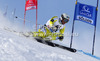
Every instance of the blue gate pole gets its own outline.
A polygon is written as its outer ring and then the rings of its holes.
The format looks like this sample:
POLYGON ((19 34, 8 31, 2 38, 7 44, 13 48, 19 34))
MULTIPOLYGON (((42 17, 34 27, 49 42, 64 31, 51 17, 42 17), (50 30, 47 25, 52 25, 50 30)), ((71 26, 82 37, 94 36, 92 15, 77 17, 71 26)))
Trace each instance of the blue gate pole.
MULTIPOLYGON (((73 19, 72 31, 71 36, 70 49, 72 47, 73 37, 74 28, 75 20, 73 19)), ((77 3, 77 1, 79 0, 76 0, 76 5, 77 3)), ((74 15, 75 17, 75 13, 74 11, 74 15)), ((75 7, 76 9, 76 6, 75 7)))
MULTIPOLYGON (((94 50, 95 40, 96 30, 96 26, 95 24, 94 31, 93 42, 92 51, 92 55, 94 55, 94 50)), ((97 14, 98 8, 99 0, 97 0, 97 4, 96 11, 96 18, 95 19, 97 24, 97 14)))

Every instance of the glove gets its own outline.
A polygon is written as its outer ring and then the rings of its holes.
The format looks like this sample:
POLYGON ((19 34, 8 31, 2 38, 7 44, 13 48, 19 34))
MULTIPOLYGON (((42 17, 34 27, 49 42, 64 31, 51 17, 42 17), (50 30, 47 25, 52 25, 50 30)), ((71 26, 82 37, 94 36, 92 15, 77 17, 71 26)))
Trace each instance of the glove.
POLYGON ((63 40, 64 36, 61 36, 58 38, 61 42, 63 40))
POLYGON ((52 22, 54 22, 54 19, 49 20, 52 22))
POLYGON ((46 26, 46 24, 43 25, 46 26))

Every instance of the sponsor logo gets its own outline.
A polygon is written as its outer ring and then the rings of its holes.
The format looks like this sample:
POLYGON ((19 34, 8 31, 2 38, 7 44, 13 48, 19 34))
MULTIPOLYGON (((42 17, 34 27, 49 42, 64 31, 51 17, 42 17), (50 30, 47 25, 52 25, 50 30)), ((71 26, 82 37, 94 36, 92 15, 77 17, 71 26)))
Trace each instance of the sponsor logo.
POLYGON ((29 0, 30 5, 31 4, 34 4, 32 0, 29 0))
POLYGON ((36 6, 29 6, 31 7, 27 7, 26 10, 28 10, 36 8, 36 6))
POLYGON ((82 10, 80 11, 84 11, 90 13, 89 8, 87 6, 83 6, 82 10))
POLYGON ((87 22, 91 24, 93 24, 93 20, 82 16, 77 16, 77 19, 87 22))
POLYGON ((90 6, 84 5, 80 5, 80 9, 78 10, 80 10, 79 14, 90 18, 92 17, 92 8, 90 6))

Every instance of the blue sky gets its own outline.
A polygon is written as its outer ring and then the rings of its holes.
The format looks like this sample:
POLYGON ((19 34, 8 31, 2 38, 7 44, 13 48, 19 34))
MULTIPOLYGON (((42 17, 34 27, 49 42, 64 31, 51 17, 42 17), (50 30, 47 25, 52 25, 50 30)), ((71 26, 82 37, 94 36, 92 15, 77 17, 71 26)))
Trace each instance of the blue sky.
MULTIPOLYGON (((71 33, 72 26, 74 14, 75 4, 75 0, 38 0, 38 24, 41 24, 42 25, 46 23, 46 21, 50 19, 51 17, 56 16, 61 17, 59 16, 63 13, 67 13, 70 17, 70 19, 69 23, 66 24, 66 28, 65 32, 71 33)), ((77 46, 77 49, 81 49, 86 51, 90 53, 91 53, 92 42, 93 38, 94 27, 93 26, 86 23, 80 21, 76 21, 75 24, 75 31, 73 32, 78 33, 78 36, 76 37, 74 37, 73 46, 74 47, 76 48, 77 46), (81 43, 81 48, 80 46, 81 43)), ((8 9, 7 13, 8 11, 7 18, 11 19, 10 20, 10 21, 14 21, 12 19, 12 13, 15 8, 16 8, 16 12, 15 15, 21 18, 24 18, 25 2, 25 0, 0 0, 0 11, 5 12, 6 5, 7 7, 8 5, 8 9)), ((95 51, 96 53, 94 54, 100 57, 100 54, 97 53, 100 51, 99 45, 100 43, 99 39, 100 41, 100 29, 99 24, 100 26, 100 20, 99 22, 100 18, 99 16, 100 14, 100 3, 98 9, 97 25, 96 40, 95 51)), ((33 23, 35 26, 36 15, 35 17, 36 13, 36 10, 30 10, 26 12, 26 19, 33 22, 30 23, 26 22, 26 27, 30 28, 28 29, 33 29, 33 23)), ((96 0, 78 0, 79 2, 94 6, 96 6, 96 0)), ((23 21, 19 19, 15 19, 15 23, 17 23, 21 25, 22 27, 23 25, 23 21)), ((64 40, 65 44, 70 42, 70 37, 65 37, 68 38, 64 40)))

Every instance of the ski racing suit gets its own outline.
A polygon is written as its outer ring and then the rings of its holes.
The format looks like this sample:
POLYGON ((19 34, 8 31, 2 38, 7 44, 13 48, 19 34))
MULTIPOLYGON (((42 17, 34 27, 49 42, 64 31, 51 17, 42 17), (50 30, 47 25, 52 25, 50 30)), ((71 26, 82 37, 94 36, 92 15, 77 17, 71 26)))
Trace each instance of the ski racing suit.
POLYGON ((59 17, 55 16, 53 17, 47 21, 47 23, 43 26, 45 26, 45 30, 44 28, 45 32, 41 32, 44 30, 41 31, 42 28, 43 30, 43 27, 38 30, 39 34, 43 34, 41 35, 43 36, 39 35, 39 36, 44 38, 47 37, 52 33, 52 37, 51 35, 52 40, 57 40, 58 39, 62 41, 64 37, 63 37, 65 29, 65 26, 62 24, 61 23, 59 20, 60 20, 60 17, 59 19, 57 18, 59 17), (60 35, 57 35, 58 34, 60 35), (45 37, 45 35, 46 35, 46 36, 45 37))

